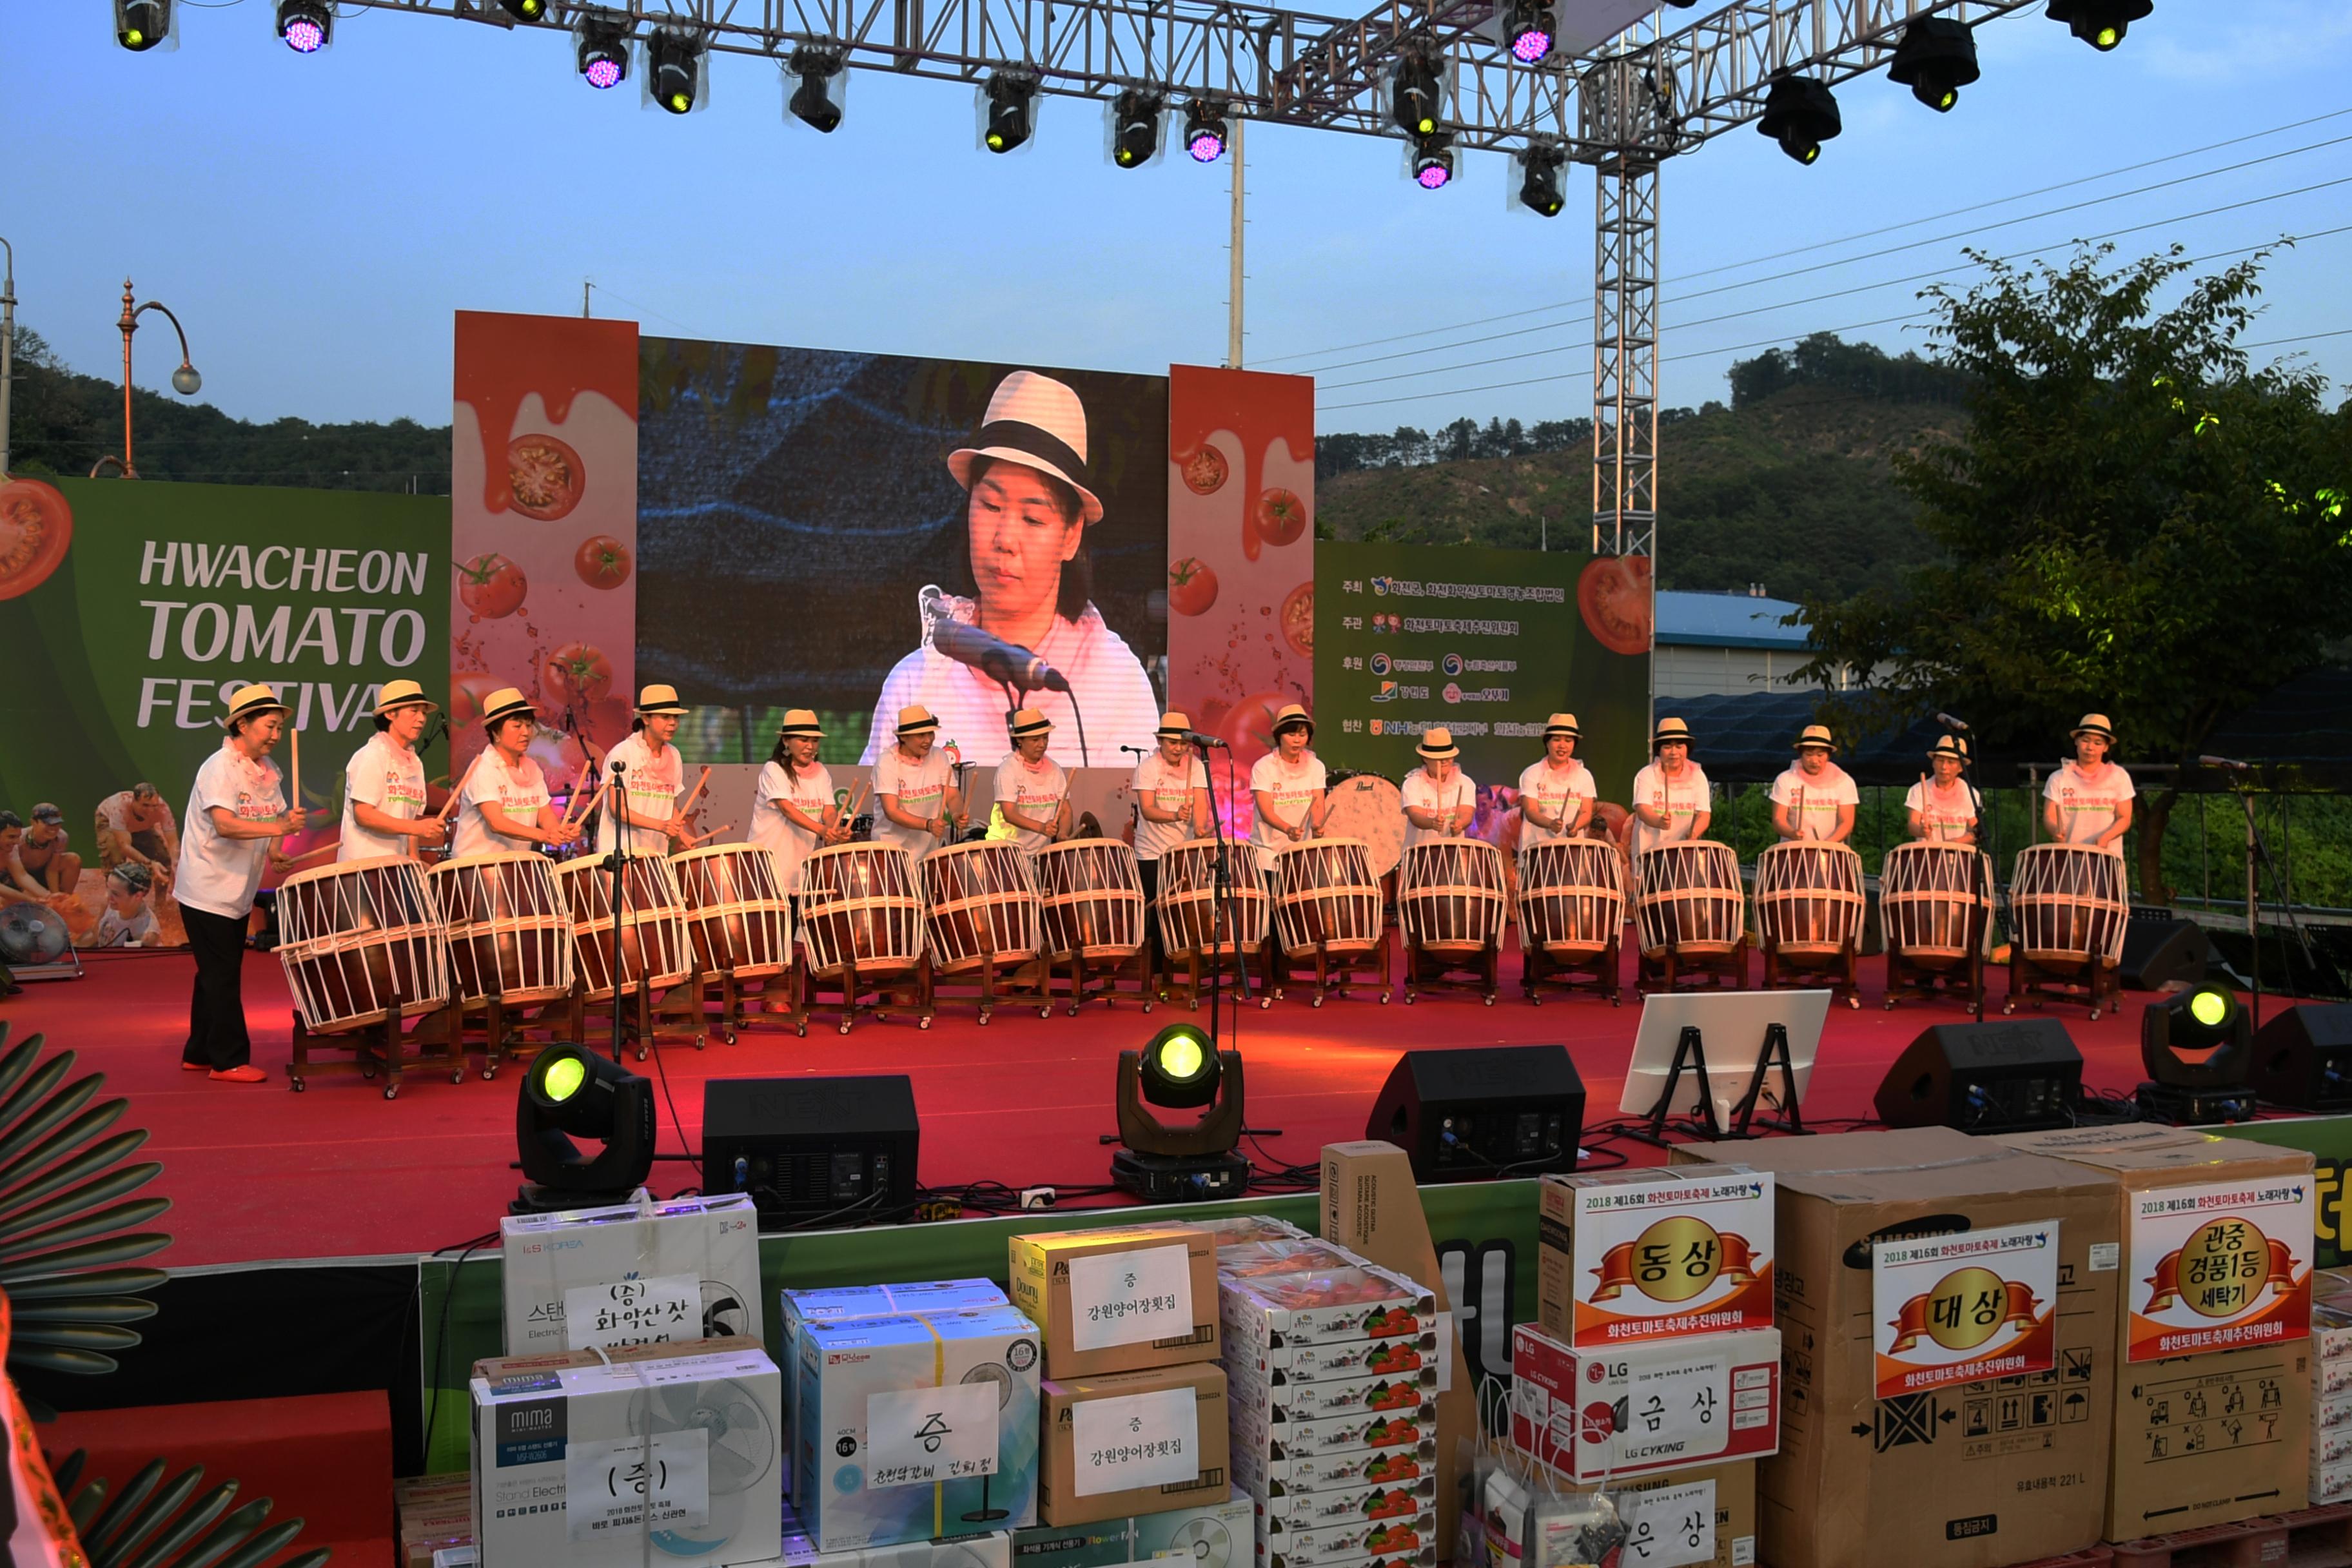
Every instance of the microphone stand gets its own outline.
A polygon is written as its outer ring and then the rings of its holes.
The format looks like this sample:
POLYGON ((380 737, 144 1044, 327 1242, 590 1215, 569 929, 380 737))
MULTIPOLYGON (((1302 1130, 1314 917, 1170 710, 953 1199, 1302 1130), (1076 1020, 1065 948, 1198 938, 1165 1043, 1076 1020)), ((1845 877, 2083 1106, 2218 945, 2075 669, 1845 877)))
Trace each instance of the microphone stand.
POLYGON ((611 1058, 617 1067, 622 1061, 625 1044, 622 994, 622 932, 626 921, 626 868, 631 859, 630 831, 624 785, 625 763, 615 758, 609 763, 610 777, 604 788, 609 796, 604 808, 615 824, 614 847, 604 862, 612 877, 610 900, 614 915, 609 943, 609 972, 613 984, 611 1058))

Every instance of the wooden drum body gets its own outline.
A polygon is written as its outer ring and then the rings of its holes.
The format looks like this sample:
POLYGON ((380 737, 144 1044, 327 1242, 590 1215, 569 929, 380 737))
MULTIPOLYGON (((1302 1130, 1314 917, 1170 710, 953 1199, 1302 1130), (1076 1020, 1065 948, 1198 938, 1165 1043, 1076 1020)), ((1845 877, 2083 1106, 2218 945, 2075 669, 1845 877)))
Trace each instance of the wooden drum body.
POLYGON ((533 852, 484 854, 446 860, 432 869, 429 882, 446 924, 453 983, 460 1001, 470 1006, 495 1000, 507 1006, 526 1006, 557 1001, 571 993, 574 970, 574 945, 569 913, 559 893, 551 861, 533 852))
POLYGON ((911 857, 898 845, 871 842, 842 844, 813 852, 803 864, 801 889, 801 935, 814 973, 825 975, 892 973, 914 969, 925 952, 924 916, 911 857))
MULTIPOLYGON (((693 968, 693 956, 675 873, 668 859, 650 857, 628 860, 623 874, 627 913, 620 924, 618 980, 621 987, 665 989, 683 984, 693 968)), ((593 1002, 614 996, 613 934, 616 922, 612 902, 613 877, 600 858, 565 863, 556 872, 573 929, 576 968, 584 999, 593 1002)))
POLYGON ((1381 896, 1363 841, 1325 837, 1276 849, 1274 864, 1278 889, 1276 919, 1280 942, 1286 954, 1295 958, 1319 952, 1337 953, 1367 952, 1380 943, 1383 933, 1381 896))
POLYGON ((1989 859, 1970 847, 1919 841, 1889 848, 1882 867, 1879 897, 1882 927, 1889 957, 1927 971, 1948 971, 1963 966, 1981 944, 1980 915, 1990 908, 1990 870, 1989 859))
POLYGON ((1756 868, 1754 896, 1758 932, 1767 950, 1792 959, 1826 959, 1842 956, 1850 945, 1859 943, 1865 907, 1861 856, 1847 845, 1815 841, 1790 841, 1770 846, 1759 855, 1756 868))
POLYGON ((2011 894, 2013 942, 2027 960, 2045 970, 2073 973, 2098 962, 2111 965, 2120 962, 2128 910, 2126 866, 2123 857, 2082 845, 2040 844, 2021 851, 2016 862, 2011 894))
POLYGON ((769 850, 748 844, 725 844, 681 852, 668 858, 677 882, 692 949, 700 970, 709 974, 730 973, 741 980, 772 977, 790 968, 793 955, 790 907, 782 888, 776 858, 769 850))
POLYGON ((1745 940, 1745 903, 1736 853, 1727 845, 1701 839, 1655 846, 1635 859, 1636 909, 1643 952, 1727 953, 1745 940))
POLYGON ((1214 956, 1233 952, 1237 942, 1243 952, 1255 952, 1265 943, 1269 926, 1269 904, 1258 847, 1247 839, 1228 841, 1223 847, 1228 858, 1233 930, 1225 930, 1216 894, 1214 868, 1220 846, 1215 838, 1183 841, 1163 851, 1159 865, 1158 912, 1164 948, 1173 962, 1197 954, 1214 956))
POLYGON ((1034 865, 1041 895, 1045 949, 1054 960, 1065 960, 1076 953, 1087 960, 1124 961, 1133 955, 1145 942, 1144 900, 1133 850, 1114 839, 1092 839, 1048 846, 1036 853, 1034 865))
POLYGON ((446 942, 440 914, 419 863, 404 858, 381 858, 336 864, 290 876, 277 891, 277 916, 281 936, 277 951, 304 1027, 313 1034, 341 1034, 381 1022, 389 1011, 405 1018, 447 1005, 449 992, 446 942))
POLYGON ((940 847, 920 861, 925 923, 936 973, 952 975, 985 965, 1024 963, 1035 957, 1039 944, 1038 901, 1026 858, 1011 840, 1003 840, 940 847))
POLYGON ((1518 901, 1522 946, 1530 953, 1539 951, 1555 960, 1572 962, 1589 959, 1619 946, 1625 915, 1621 858, 1613 845, 1601 839, 1562 838, 1524 847, 1518 854, 1518 901))
POLYGON ((1432 953, 1479 953, 1499 945, 1507 899, 1502 856, 1495 845, 1467 837, 1423 839, 1404 851, 1399 900, 1399 919, 1409 945, 1432 953))

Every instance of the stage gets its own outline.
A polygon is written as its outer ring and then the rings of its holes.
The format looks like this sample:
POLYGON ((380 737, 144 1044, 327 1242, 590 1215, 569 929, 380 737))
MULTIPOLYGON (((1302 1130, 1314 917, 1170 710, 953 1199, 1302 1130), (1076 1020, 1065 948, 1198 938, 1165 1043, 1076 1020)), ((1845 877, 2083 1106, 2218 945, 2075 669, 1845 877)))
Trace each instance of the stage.
MULTIPOLYGON (((264 1086, 221 1085, 179 1068, 193 963, 184 953, 97 955, 85 980, 36 983, 0 1007, 15 1042, 37 1030, 131 1102, 125 1122, 152 1134, 142 1155, 165 1166, 150 1190, 173 1201, 160 1225, 176 1238, 153 1262, 168 1268, 433 1252, 493 1230, 513 1192, 515 1068, 490 1081, 414 1071, 395 1101, 354 1075, 316 1078, 300 1096, 287 1087, 291 1005, 276 959, 247 954, 245 998, 264 1086)), ((979 1182, 1094 1187, 1106 1182, 1115 1058, 1184 1012, 1161 1005, 1147 1017, 1132 1001, 1040 1019, 1034 1011, 1004 1006, 982 1027, 970 1005, 942 1002, 929 1031, 898 1017, 841 1035, 820 1015, 805 1039, 768 1028, 702 1050, 671 1046, 635 1068, 667 1085, 686 1140, 660 1105, 660 1148, 666 1155, 698 1149, 703 1079, 719 1077, 900 1072, 910 1076, 923 1126, 919 1180, 936 1189, 979 1182)), ((1588 1089, 1587 1127, 1613 1117, 1641 1010, 1629 990, 1623 1005, 1553 995, 1535 1008, 1517 995, 1516 952, 1506 953, 1503 994, 1491 1008, 1459 994, 1378 1005, 1368 989, 1315 1010, 1296 994, 1267 1010, 1246 1006, 1225 1037, 1249 1062, 1249 1124, 1281 1131, 1244 1152, 1286 1163, 1313 1162, 1324 1142, 1363 1137, 1371 1100, 1403 1049, 1551 1042, 1567 1044, 1588 1089)), ((1909 1003, 1882 1009, 1883 963, 1865 961, 1863 1008, 1831 1007, 1804 1110, 1810 1122, 1864 1117, 1885 1067, 1927 1026, 1968 1019, 1958 1005, 1909 1003)), ((2139 1019, 2146 994, 2129 994, 2095 1023, 2079 1005, 2051 1005, 2085 1056, 2085 1088, 2126 1093, 2139 1079, 2139 1019)), ((653 1186, 663 1196, 699 1185, 698 1167, 667 1159, 656 1165, 653 1186)), ((1658 1154, 1622 1140, 1611 1147, 1640 1163, 1658 1154)), ((1993 977, 1993 1018, 2006 981, 1993 977)))

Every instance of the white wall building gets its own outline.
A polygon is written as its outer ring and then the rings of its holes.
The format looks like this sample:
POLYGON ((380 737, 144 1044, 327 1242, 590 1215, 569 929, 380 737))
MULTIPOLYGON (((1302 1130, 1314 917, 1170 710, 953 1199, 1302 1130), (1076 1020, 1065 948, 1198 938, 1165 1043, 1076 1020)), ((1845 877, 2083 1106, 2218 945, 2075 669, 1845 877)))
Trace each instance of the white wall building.
POLYGON ((1746 594, 1659 591, 1654 595, 1654 689, 1656 700, 1697 696, 1789 689, 1795 673, 1811 659, 1809 629, 1802 625, 1783 626, 1780 619, 1801 608, 1795 603, 1762 596, 1759 591, 1746 594))

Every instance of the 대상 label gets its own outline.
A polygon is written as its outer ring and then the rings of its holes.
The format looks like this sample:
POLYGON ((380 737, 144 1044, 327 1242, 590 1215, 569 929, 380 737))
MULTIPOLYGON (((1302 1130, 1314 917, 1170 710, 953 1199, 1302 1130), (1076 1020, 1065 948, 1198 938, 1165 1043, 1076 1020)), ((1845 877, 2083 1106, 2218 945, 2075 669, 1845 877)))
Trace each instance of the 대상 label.
POLYGON ((1625 1568, 1684 1568, 1687 1565, 1712 1563, 1716 1555, 1716 1484, 1709 1479, 1649 1489, 1620 1491, 1612 1497, 1627 1532, 1620 1558, 1625 1568))
POLYGON ((2054 1317, 2059 1266, 2059 1221, 2050 1220, 1958 1234, 1878 1242, 1872 1245, 1874 1342, 1878 1399, 1980 1380, 2049 1371, 2055 1365, 2054 1317))
POLYGON ((1071 1407, 1075 1465, 1074 1490, 1077 1496, 1087 1497, 1146 1487, 1193 1482, 1198 1478, 1200 1456, 1196 1388, 1186 1387, 1077 1402, 1071 1407))
POLYGON ((568 1541, 574 1543, 604 1542, 639 1531, 699 1527, 709 1521, 709 1432, 698 1426, 653 1435, 650 1445, 641 1436, 571 1441, 565 1452, 565 1520, 568 1541))
POLYGON ((936 1483, 995 1474, 999 1460, 998 1384, 992 1380, 877 1393, 867 1395, 867 1487, 876 1488, 936 1483))
POLYGON ((1069 1295, 1073 1349, 1081 1352, 1125 1344, 1181 1338, 1192 1332, 1194 1322, 1191 1292, 1191 1261, 1186 1247, 1181 1243, 1074 1258, 1069 1263, 1069 1295))
POLYGON ((2317 1205, 2311 1179, 2299 1174, 2150 1189, 2131 1193, 2127 1237, 2130 1362, 2303 1340, 2310 1331, 2311 1262, 2317 1205))
POLYGON ((645 1279, 631 1279, 569 1289, 564 1291, 564 1317, 568 1349, 606 1348, 702 1338, 700 1280, 693 1275, 673 1275, 645 1279))

